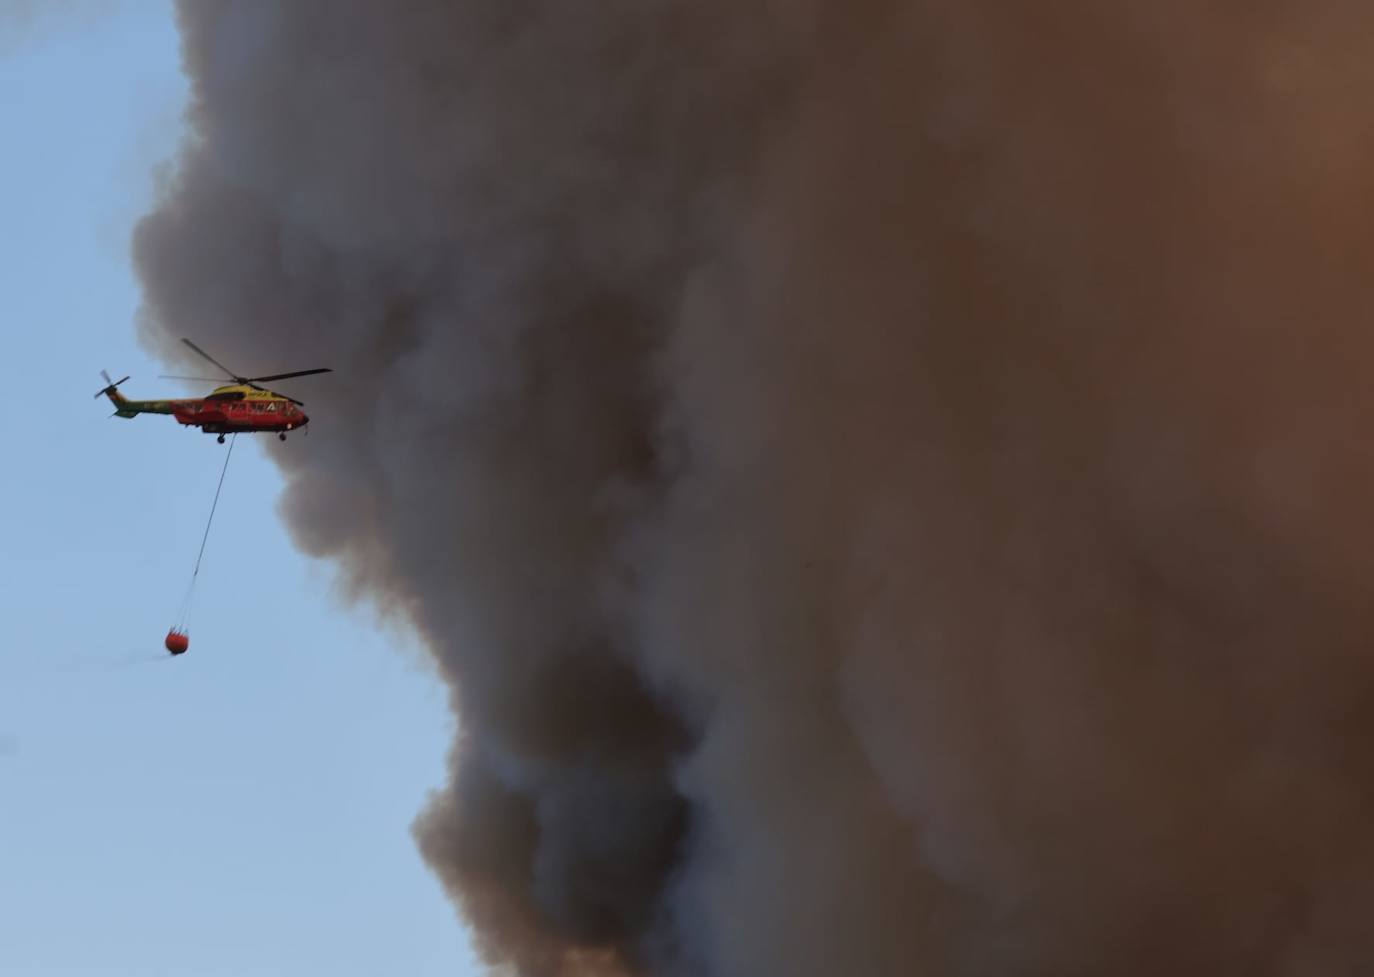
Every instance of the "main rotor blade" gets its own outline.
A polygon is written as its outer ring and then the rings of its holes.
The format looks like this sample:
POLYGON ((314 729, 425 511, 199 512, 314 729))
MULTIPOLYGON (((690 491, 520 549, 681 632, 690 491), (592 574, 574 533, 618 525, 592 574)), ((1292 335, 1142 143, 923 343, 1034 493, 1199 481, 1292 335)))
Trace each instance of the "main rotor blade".
POLYGON ((183 337, 182 342, 205 359, 223 371, 230 379, 239 380, 239 376, 228 369, 191 341, 183 337))
POLYGON ((331 368, 320 368, 316 369, 306 370, 273 375, 245 378, 245 382, 251 383, 258 382, 264 382, 305 376, 324 373, 333 372, 331 368))
POLYGON ((159 378, 168 379, 214 383, 222 383, 225 378, 213 378, 167 375, 159 375, 159 378))

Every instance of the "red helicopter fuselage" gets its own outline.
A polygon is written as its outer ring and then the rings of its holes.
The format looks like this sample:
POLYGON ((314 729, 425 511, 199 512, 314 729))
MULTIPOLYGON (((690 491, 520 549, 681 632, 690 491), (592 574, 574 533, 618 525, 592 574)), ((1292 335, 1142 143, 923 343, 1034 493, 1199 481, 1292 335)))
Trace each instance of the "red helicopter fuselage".
POLYGON ((198 427, 208 433, 288 432, 305 426, 310 419, 297 405, 284 398, 261 395, 256 391, 240 396, 237 390, 229 394, 218 392, 204 398, 172 401, 172 413, 179 424, 198 427))

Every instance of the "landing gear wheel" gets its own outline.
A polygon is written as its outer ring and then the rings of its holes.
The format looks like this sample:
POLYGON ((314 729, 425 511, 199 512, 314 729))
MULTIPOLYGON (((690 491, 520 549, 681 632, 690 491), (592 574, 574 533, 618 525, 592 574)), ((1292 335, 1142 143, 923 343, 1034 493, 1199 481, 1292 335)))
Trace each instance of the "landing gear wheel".
POLYGON ((285 433, 279 433, 278 437, 280 441, 285 441, 287 437, 285 433))
POLYGON ((222 444, 225 443, 225 436, 221 433, 217 438, 218 443, 222 444))

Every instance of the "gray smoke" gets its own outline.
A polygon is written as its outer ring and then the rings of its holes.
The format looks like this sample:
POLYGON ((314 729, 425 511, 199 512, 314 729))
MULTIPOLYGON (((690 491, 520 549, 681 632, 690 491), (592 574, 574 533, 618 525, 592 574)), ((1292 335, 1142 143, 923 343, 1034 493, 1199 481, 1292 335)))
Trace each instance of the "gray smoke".
POLYGON ((289 388, 310 403, 311 435, 271 449, 290 482, 283 509, 299 546, 342 566, 356 590, 410 616, 428 639, 461 723, 451 781, 416 822, 419 846, 478 933, 486 959, 524 974, 701 976, 1354 974, 1374 960, 1374 585, 1369 318, 1374 309, 1373 10, 1342 0, 1231 3, 701 2, 184 2, 179 12, 195 103, 179 173, 134 240, 148 305, 142 337, 172 361, 185 334, 252 372, 328 363, 339 373, 289 388))

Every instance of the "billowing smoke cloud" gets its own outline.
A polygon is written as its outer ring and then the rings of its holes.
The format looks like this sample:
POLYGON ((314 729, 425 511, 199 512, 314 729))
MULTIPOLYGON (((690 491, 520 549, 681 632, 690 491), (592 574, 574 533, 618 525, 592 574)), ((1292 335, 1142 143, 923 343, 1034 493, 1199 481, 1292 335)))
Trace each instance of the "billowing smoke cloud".
POLYGON ((450 783, 416 822, 420 848, 477 930, 487 958, 529 975, 1294 975, 1354 974, 1374 960, 1374 695, 1370 321, 1374 308, 1373 10, 1357 2, 772 2, 195 2, 181 6, 195 136, 165 197, 134 242, 149 309, 143 338, 172 358, 184 333, 251 371, 329 363, 337 376, 290 388, 310 403, 311 436, 271 448, 290 481, 284 511, 300 546, 340 564, 357 588, 410 615, 427 637, 462 723, 450 783))

